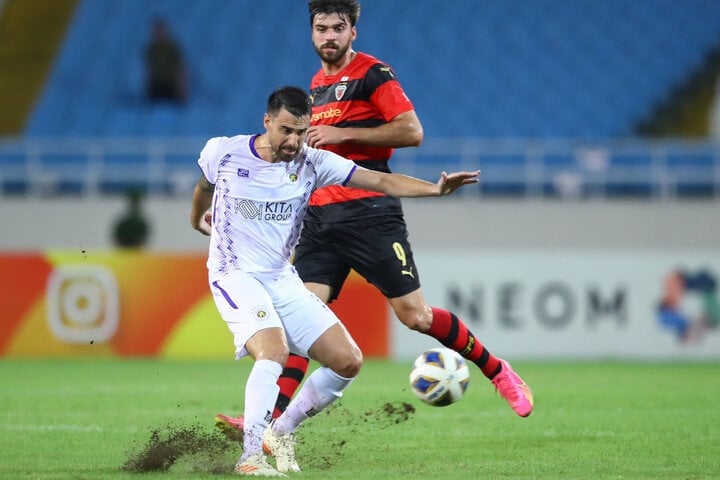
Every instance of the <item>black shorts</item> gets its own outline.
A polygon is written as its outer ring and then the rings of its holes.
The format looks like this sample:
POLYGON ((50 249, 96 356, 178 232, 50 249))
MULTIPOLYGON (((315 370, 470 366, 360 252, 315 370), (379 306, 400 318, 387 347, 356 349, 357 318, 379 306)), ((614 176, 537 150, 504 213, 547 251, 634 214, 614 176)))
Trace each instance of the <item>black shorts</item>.
POLYGON ((353 269, 382 292, 385 297, 392 298, 403 296, 420 288, 420 282, 408 237, 407 229, 402 216, 385 216, 365 219, 351 222, 321 223, 305 222, 298 245, 295 250, 294 265, 303 281, 328 285, 332 288, 331 301, 337 298, 350 270, 353 269))

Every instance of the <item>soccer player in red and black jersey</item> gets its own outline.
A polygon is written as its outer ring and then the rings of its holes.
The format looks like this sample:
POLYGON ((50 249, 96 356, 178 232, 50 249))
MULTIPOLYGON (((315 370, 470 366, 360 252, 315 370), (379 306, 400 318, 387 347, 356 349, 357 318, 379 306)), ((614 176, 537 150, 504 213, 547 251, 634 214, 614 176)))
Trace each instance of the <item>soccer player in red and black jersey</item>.
MULTIPOLYGON (((385 295, 399 320, 409 328, 431 336, 477 365, 515 412, 522 417, 529 416, 533 407, 532 391, 505 361, 493 356, 458 317, 449 311, 428 305, 423 295, 399 199, 369 191, 331 185, 313 192, 300 240, 295 250, 294 265, 307 287, 327 304, 336 299, 351 269, 356 271, 385 295)), ((373 56, 351 49, 357 34, 356 23, 361 12, 357 0, 311 0, 309 6, 313 44, 321 60, 321 68, 312 79, 309 92, 313 101, 311 124, 305 139, 310 146, 335 152, 369 169, 390 172, 389 161, 395 148, 420 146, 424 132, 413 106, 390 67, 373 56)), ((308 359, 291 355, 279 380, 280 391, 274 415, 278 416, 284 410, 303 378, 308 364, 308 359)), ((221 429, 228 431, 242 424, 242 419, 218 414, 215 421, 221 429)))

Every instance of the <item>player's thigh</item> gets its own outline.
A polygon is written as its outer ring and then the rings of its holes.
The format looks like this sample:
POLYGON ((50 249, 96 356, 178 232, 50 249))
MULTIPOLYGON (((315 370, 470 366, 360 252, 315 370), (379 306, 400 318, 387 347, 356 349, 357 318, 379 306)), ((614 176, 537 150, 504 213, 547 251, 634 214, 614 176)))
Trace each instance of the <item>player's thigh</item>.
POLYGON ((284 329, 276 327, 262 329, 256 332, 249 338, 245 344, 245 348, 252 358, 256 360, 264 359, 274 361, 281 365, 286 365, 289 350, 284 329))
POLYGON ((318 296, 324 301, 328 302, 337 297, 350 271, 350 267, 344 262, 342 251, 343 245, 332 241, 332 226, 309 223, 304 225, 300 240, 295 249, 293 264, 301 279, 307 283, 328 286, 330 291, 317 289, 318 296))
POLYGON ((315 342, 310 349, 309 356, 320 363, 330 368, 341 376, 348 378, 355 377, 359 372, 363 360, 361 351, 352 337, 342 323, 337 323, 325 331, 315 342))
POLYGON ((388 298, 394 298, 406 295, 420 288, 420 281, 406 227, 401 218, 392 217, 387 219, 374 219, 359 226, 363 233, 362 237, 357 236, 348 228, 345 239, 343 252, 345 261, 349 265, 369 282, 375 286, 388 298))
POLYGON ((263 284, 255 278, 243 272, 237 271, 211 281, 210 286, 214 301, 218 311, 233 335, 237 358, 243 357, 249 353, 245 347, 247 342, 258 331, 271 328, 282 329, 283 325, 277 312, 273 305, 272 299, 263 284))
POLYGON ((350 272, 350 267, 343 261, 343 256, 333 249, 318 249, 314 250, 296 250, 296 255, 293 264, 303 282, 328 286, 330 291, 329 297, 336 298, 350 272))
POLYGON ((333 288, 329 285, 321 283, 309 282, 304 282, 305 287, 309 290, 325 303, 329 303, 333 296, 333 288))
POLYGON ((337 316, 315 295, 305 287, 301 279, 296 275, 287 275, 282 278, 273 279, 268 286, 268 290, 285 329, 290 351, 307 357, 311 347, 322 334, 334 325, 339 323, 337 316))

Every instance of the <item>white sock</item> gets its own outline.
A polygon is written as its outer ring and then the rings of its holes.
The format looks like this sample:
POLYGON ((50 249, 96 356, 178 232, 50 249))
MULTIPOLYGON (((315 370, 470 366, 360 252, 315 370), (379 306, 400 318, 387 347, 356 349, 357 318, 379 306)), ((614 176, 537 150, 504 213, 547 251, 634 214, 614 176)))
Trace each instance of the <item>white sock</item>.
POLYGON ((241 461, 254 454, 262 451, 262 436, 272 418, 272 414, 279 390, 277 382, 282 370, 282 365, 272 360, 260 359, 255 362, 245 385, 244 429, 243 452, 241 461))
POLYGON ((342 396, 342 392, 351 384, 354 378, 343 378, 327 367, 320 367, 309 376, 301 389, 282 415, 274 422, 273 431, 282 434, 294 432, 300 424, 308 418, 317 414, 342 396))

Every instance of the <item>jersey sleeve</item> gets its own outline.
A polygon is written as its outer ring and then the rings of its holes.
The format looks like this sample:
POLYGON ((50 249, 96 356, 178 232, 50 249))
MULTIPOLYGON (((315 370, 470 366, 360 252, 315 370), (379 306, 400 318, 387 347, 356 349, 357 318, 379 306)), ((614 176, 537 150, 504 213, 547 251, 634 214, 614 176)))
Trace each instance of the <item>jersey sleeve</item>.
POLYGON ((387 64, 377 63, 370 68, 365 79, 372 85, 376 85, 370 98, 373 105, 380 113, 386 121, 389 121, 398 115, 405 112, 414 110, 414 106, 405 93, 401 85, 397 79, 393 70, 387 64))
POLYGON ((316 188, 320 188, 331 185, 346 185, 357 167, 355 163, 341 156, 329 151, 316 149, 307 146, 310 155, 314 156, 314 161, 318 179, 316 188))
POLYGON ((198 160, 198 164, 203 174, 211 184, 215 184, 217 180, 219 160, 220 160, 220 151, 222 146, 228 139, 228 137, 215 137, 208 140, 201 152, 198 160))

